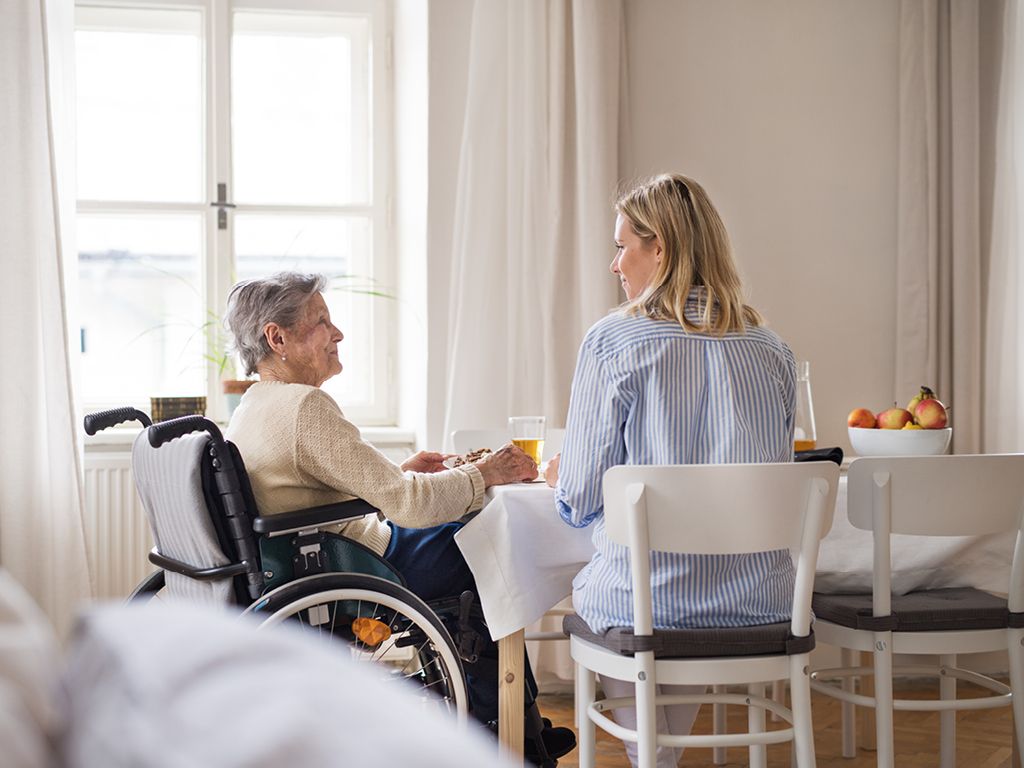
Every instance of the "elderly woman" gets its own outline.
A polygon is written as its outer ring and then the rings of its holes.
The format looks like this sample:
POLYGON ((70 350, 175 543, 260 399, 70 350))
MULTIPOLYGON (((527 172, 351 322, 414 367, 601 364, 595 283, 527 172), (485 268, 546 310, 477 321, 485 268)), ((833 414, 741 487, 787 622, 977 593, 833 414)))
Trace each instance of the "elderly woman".
MULTIPOLYGON (((333 325, 322 292, 327 284, 323 276, 281 272, 271 277, 240 282, 230 292, 226 319, 247 374, 258 373, 261 379, 246 392, 231 419, 226 435, 237 446, 247 467, 258 508, 265 515, 345 501, 359 496, 380 510, 382 517, 369 516, 344 524, 337 532, 358 541, 389 561, 404 577, 410 589, 426 601, 476 589, 470 571, 453 539, 461 517, 481 507, 484 489, 491 485, 532 480, 538 475, 532 459, 510 443, 482 462, 446 469, 442 453, 418 452, 399 467, 363 440, 357 427, 347 420, 336 402, 319 387, 342 370, 338 349, 344 335, 333 325)), ((467 673, 472 712, 485 723, 497 717, 497 672, 468 666, 467 673)), ((550 752, 562 751, 573 738, 570 730, 546 728, 541 735, 550 752)), ((484 654, 496 658, 494 643, 484 654)), ((527 744, 536 752, 544 753, 540 746, 527 744)), ((533 722, 541 722, 533 707, 533 722)))
MULTIPOLYGON (((787 462, 793 459, 795 364, 790 349, 744 301, 725 226, 701 185, 685 176, 673 174, 650 178, 621 196, 616 205, 615 256, 609 268, 620 280, 627 301, 618 310, 594 324, 582 342, 572 389, 563 455, 550 463, 545 479, 556 488, 556 503, 565 522, 576 527, 594 525, 595 555, 574 580, 573 603, 577 612, 595 632, 633 624, 628 551, 608 541, 603 516, 601 477, 608 468, 622 464, 673 464, 787 462)), ((746 555, 710 556, 658 553, 652 560, 654 626, 661 628, 752 625, 788 621, 795 575, 788 551, 746 555)), ((699 707, 682 705, 659 708, 659 731, 688 734, 699 707)), ((608 697, 631 696, 633 684, 605 678, 601 683, 608 697)), ((658 748, 657 766, 676 766, 682 749, 658 748)), ((635 710, 619 709, 615 717, 627 727, 635 728, 635 710)), ((695 692, 684 686, 666 686, 665 694, 695 692)), ((636 764, 636 743, 626 745, 632 763, 636 764)))

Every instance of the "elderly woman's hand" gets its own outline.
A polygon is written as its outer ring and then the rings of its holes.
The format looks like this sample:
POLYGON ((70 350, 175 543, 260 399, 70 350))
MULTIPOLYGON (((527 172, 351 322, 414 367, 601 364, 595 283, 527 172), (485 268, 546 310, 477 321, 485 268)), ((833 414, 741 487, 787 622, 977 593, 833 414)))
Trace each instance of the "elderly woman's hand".
POLYGON ((537 466, 533 459, 512 443, 508 443, 496 452, 476 463, 476 467, 480 470, 486 487, 503 484, 533 481, 538 475, 537 466))
POLYGON ((442 462, 451 455, 436 452, 426 451, 420 451, 406 460, 401 466, 402 470, 423 473, 435 473, 447 469, 442 462))

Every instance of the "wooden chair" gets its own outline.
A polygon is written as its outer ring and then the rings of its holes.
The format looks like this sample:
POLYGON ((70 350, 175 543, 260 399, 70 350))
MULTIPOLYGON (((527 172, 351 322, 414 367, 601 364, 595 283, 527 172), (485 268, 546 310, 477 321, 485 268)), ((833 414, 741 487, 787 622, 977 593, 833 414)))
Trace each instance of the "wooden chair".
POLYGON ((855 756, 853 706, 871 707, 875 709, 877 766, 894 766, 893 710, 940 711, 940 765, 949 768, 955 764, 955 710, 1013 705, 1017 745, 1024 745, 1024 563, 1022 556, 1021 522, 1024 509, 1024 455, 962 455, 950 456, 866 458, 851 462, 848 477, 848 516, 852 526, 873 532, 873 592, 862 595, 814 594, 815 632, 821 641, 842 648, 842 667, 814 671, 811 685, 814 690, 842 701, 844 757, 855 756), (892 595, 890 535, 963 536, 1015 531, 1017 540, 1007 588, 1008 601, 971 588, 931 590, 892 595), (956 666, 958 654, 998 651, 1008 651, 1011 686, 956 666), (894 676, 938 676, 940 698, 925 700, 896 699, 893 695, 894 676), (982 698, 957 699, 956 680, 967 680, 993 692, 982 698), (937 657, 937 665, 893 666, 893 654, 918 654, 937 657), (874 696, 854 693, 854 680, 873 674, 874 696), (872 652, 875 667, 852 666, 854 652, 872 652), (833 678, 841 684, 822 682, 833 678))
POLYGON ((604 511, 609 539, 630 548, 634 620, 632 628, 614 628, 597 636, 575 615, 564 620, 576 669, 576 710, 581 768, 593 768, 596 725, 620 739, 638 742, 639 764, 645 768, 655 765, 656 746, 703 747, 749 745, 753 767, 766 764, 765 745, 793 740, 799 767, 814 766, 809 683, 809 654, 814 645, 810 607, 819 543, 831 526, 839 469, 833 462, 812 463, 612 467, 604 476, 604 511), (790 622, 756 627, 662 630, 653 628, 650 565, 651 541, 659 551, 701 554, 740 554, 790 548, 796 554, 796 584, 790 622), (750 725, 748 733, 669 735, 656 733, 655 706, 701 702, 747 705, 750 725), (749 694, 719 692, 679 696, 656 695, 657 684, 708 686, 746 684, 749 694), (637 683, 635 698, 596 700, 596 674, 637 683), (764 682, 788 679, 792 693, 792 709, 764 697, 764 682), (637 709, 637 730, 625 729, 604 713, 609 709, 634 705, 637 709), (764 711, 777 712, 791 727, 766 732, 764 711))

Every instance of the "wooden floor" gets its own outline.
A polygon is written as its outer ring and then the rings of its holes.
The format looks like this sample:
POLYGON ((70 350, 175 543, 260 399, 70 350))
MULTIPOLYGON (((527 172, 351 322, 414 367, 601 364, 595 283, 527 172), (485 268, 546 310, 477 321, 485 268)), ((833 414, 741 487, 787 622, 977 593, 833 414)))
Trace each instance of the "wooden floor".
MULTIPOLYGON (((957 765, 973 768, 1011 768, 1013 723, 1010 707, 957 713, 957 765)), ((913 768, 938 765, 938 713, 897 712, 895 716, 896 763, 901 768, 913 768)), ((838 701, 813 694, 813 707, 817 768, 866 768, 875 766, 875 752, 860 749, 856 758, 844 759, 841 755, 840 707, 838 701)), ((557 725, 574 727, 572 695, 542 695, 539 700, 541 711, 557 725)), ((598 729, 597 768, 628 768, 629 764, 620 742, 598 729)), ((790 745, 768 746, 768 768, 790 768, 790 745)), ((679 766, 713 766, 711 749, 690 749, 684 754, 679 766)), ((729 707, 729 729, 735 731, 746 730, 746 713, 741 707, 729 707)), ((727 766, 744 766, 748 763, 746 748, 729 748, 727 766)), ((693 732, 711 732, 710 707, 704 706, 693 732)), ((578 753, 574 751, 558 761, 559 768, 578 768, 578 753)), ((911 691, 908 696, 928 694, 911 691)))

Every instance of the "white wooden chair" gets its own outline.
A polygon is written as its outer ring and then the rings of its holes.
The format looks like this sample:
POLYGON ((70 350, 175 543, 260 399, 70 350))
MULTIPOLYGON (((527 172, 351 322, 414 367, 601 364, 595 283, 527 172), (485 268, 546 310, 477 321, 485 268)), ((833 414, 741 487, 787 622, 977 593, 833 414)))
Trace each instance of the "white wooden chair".
POLYGON ((794 741, 797 764, 802 768, 815 765, 809 682, 809 654, 814 645, 809 608, 820 541, 831 527, 839 469, 831 461, 796 464, 649 466, 616 466, 606 472, 603 491, 607 531, 611 540, 630 548, 635 626, 594 635, 577 616, 566 617, 565 624, 576 669, 576 710, 581 768, 594 767, 595 725, 622 740, 638 742, 639 765, 654 767, 656 746, 715 747, 750 745, 751 766, 765 766, 767 744, 794 741), (790 548, 796 555, 796 585, 790 622, 756 627, 670 630, 653 629, 649 554, 653 541, 659 551, 701 554, 738 554, 790 548), (655 706, 696 702, 747 705, 749 732, 675 736, 656 733, 655 706), (747 694, 714 692, 699 695, 665 696, 655 694, 657 685, 749 685, 747 694), (596 700, 596 674, 636 683, 636 698, 596 700), (792 709, 764 697, 764 683, 787 678, 792 692, 792 709), (607 710, 636 704, 637 730, 625 729, 605 714, 607 710), (765 710, 777 713, 792 727, 765 731, 765 710))
POLYGON ((1017 746, 1024 746, 1024 562, 1022 555, 1021 523, 1024 510, 1024 455, 960 455, 950 456, 867 458, 851 462, 848 477, 848 519, 854 527, 873 532, 873 593, 862 595, 814 594, 815 633, 820 641, 842 648, 842 667, 814 671, 812 689, 843 701, 843 756, 855 757, 854 705, 875 708, 877 766, 894 766, 893 710, 940 711, 940 764, 945 768, 955 765, 955 712, 959 709, 980 709, 1013 704, 1017 746), (990 534, 999 532, 1017 532, 1016 546, 1007 589, 1008 601, 971 588, 931 590, 893 596, 891 589, 890 535, 957 536, 990 534), (956 666, 958 654, 998 651, 1008 651, 1011 686, 956 666), (925 700, 894 699, 893 676, 938 676, 940 698, 925 700), (957 700, 956 685, 958 678, 991 690, 990 696, 957 700), (893 667, 893 654, 920 654, 937 657, 937 664, 893 667), (855 679, 874 674, 875 696, 854 693, 855 679), (873 652, 874 669, 852 665, 854 652, 873 652))

